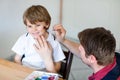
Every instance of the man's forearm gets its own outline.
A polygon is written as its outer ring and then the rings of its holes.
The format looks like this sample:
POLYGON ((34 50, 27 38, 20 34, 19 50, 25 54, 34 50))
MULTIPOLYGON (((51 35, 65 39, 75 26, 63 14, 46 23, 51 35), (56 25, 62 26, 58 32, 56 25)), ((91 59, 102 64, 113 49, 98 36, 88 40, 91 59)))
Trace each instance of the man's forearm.
POLYGON ((73 53, 79 57, 80 57, 79 46, 81 44, 68 40, 69 39, 65 39, 64 42, 61 43, 73 53))

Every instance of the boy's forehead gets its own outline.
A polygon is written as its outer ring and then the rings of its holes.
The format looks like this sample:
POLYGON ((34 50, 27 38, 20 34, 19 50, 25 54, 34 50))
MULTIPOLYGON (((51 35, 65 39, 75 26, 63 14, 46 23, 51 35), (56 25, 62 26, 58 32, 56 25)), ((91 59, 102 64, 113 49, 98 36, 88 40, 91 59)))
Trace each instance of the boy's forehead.
POLYGON ((44 21, 40 21, 36 20, 34 21, 26 19, 26 22, 32 24, 36 25, 37 24, 42 24, 46 25, 46 22, 44 21))
POLYGON ((46 25, 46 22, 42 21, 43 22, 35 22, 35 24, 41 24, 46 25))

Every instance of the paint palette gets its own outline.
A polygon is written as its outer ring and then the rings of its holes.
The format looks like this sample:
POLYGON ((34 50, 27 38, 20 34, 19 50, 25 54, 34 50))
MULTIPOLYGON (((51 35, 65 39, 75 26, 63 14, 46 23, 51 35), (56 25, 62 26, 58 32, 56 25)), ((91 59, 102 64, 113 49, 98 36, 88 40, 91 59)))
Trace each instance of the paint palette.
POLYGON ((25 78, 25 80, 58 80, 59 76, 58 78, 58 74, 45 72, 41 71, 33 71, 32 73, 25 78))

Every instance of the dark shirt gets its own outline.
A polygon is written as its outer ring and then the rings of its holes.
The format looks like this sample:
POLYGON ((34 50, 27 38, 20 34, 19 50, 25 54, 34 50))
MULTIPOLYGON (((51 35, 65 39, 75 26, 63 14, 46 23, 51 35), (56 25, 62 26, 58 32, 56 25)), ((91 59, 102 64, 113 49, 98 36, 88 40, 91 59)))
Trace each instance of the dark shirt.
POLYGON ((89 80, 120 80, 120 54, 119 53, 115 53, 115 57, 113 63, 110 64, 102 69, 96 73, 93 73, 93 75, 89 77, 89 80))

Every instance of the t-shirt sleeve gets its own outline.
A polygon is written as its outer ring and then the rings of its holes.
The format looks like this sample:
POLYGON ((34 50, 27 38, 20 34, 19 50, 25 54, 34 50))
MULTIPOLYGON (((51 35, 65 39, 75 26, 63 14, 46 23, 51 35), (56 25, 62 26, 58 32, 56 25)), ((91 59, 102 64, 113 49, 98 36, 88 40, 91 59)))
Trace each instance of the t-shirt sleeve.
POLYGON ((58 62, 63 60, 64 58, 65 60, 65 56, 63 52, 63 51, 59 42, 56 42, 56 44, 53 50, 53 58, 55 62, 58 62))
POLYGON ((12 51, 19 55, 23 55, 24 53, 24 51, 25 41, 23 36, 19 37, 19 38, 16 42, 12 48, 12 51))

